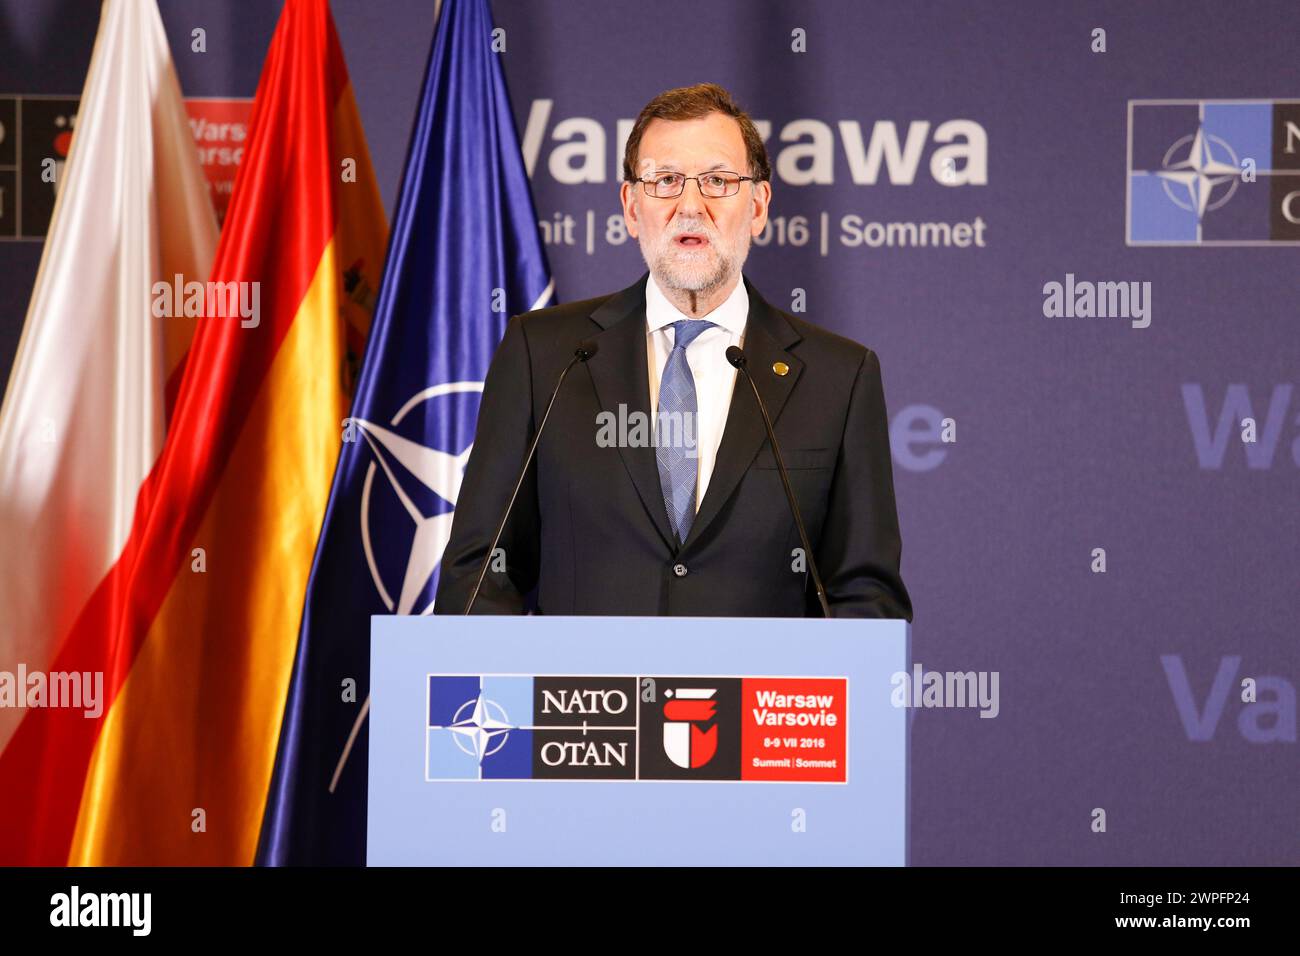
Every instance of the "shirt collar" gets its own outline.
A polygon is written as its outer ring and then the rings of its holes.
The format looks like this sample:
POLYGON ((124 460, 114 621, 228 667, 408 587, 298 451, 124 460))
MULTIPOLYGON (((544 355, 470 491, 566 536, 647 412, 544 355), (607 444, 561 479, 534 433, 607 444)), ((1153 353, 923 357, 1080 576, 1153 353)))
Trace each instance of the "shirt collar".
MULTIPOLYGON (((723 328, 736 335, 743 333, 749 312, 749 296, 742 276, 727 299, 707 315, 699 317, 723 328)), ((668 299, 651 274, 648 279, 646 290, 646 311, 648 332, 653 332, 679 321, 693 318, 682 313, 668 299)))

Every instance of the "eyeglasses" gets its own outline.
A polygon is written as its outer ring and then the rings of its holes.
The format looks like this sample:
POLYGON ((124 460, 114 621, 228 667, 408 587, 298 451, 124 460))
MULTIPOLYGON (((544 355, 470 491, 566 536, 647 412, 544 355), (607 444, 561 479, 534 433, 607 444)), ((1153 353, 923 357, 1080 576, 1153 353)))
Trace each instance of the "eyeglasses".
POLYGON ((657 171, 648 179, 639 179, 647 195, 656 198, 676 198, 682 194, 687 180, 696 180, 702 195, 709 198, 725 198, 737 194, 741 181, 754 181, 754 177, 744 176, 728 171, 715 171, 704 173, 697 177, 689 177, 672 171, 657 171))

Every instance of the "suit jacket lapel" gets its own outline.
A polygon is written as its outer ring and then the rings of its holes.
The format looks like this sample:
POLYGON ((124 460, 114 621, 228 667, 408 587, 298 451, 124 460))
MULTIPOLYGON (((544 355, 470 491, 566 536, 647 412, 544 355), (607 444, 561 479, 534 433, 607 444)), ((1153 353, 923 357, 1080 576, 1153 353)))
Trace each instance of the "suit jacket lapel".
MULTIPOLYGON (((627 409, 627 414, 640 413, 647 423, 647 441, 651 438, 646 330, 645 288, 648 276, 647 272, 636 284, 610 297, 590 317, 602 330, 593 337, 598 344, 599 353, 586 363, 602 409, 619 416, 620 405, 627 409)), ((670 526, 659 475, 655 448, 649 444, 629 448, 621 443, 619 453, 648 514, 669 549, 676 553, 676 536, 670 526)))
MULTIPOLYGON (((708 529, 732 494, 766 440, 766 430, 752 392, 742 373, 737 372, 723 435, 706 492, 684 546, 689 547, 708 529)), ((804 363, 786 350, 802 337, 761 296, 745 277, 750 304, 743 345, 748 361, 748 369, 775 425, 790 393, 802 372, 804 363), (785 363, 790 370, 783 376, 776 375, 772 366, 779 361, 785 363)))
MULTIPOLYGON (((586 365, 602 409, 618 415, 620 404, 630 413, 639 412, 650 422, 645 297, 648 272, 637 283, 608 298, 590 317, 601 330, 594 337, 598 343, 599 353, 586 365)), ((715 520, 765 442, 766 431, 749 385, 738 372, 723 433, 709 484, 683 548, 693 543, 715 520)), ((749 370, 775 424, 803 368, 803 362, 787 350, 802 337, 760 295, 748 279, 744 278, 750 304, 744 340, 749 370), (787 375, 777 376, 771 368, 779 360, 789 367, 787 375)), ((655 448, 648 444, 634 447, 620 445, 619 453, 647 512, 666 545, 675 555, 678 551, 676 536, 670 525, 660 481, 655 448)))

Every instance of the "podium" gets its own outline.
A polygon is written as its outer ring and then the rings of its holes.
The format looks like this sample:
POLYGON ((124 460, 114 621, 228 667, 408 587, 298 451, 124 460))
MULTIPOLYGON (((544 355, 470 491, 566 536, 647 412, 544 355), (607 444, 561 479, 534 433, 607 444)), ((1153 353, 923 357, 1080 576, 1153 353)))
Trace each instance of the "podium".
POLYGON ((903 620, 498 616, 372 617, 367 856, 369 865, 906 865, 909 762, 907 712, 891 703, 891 677, 910 668, 909 625, 903 620))

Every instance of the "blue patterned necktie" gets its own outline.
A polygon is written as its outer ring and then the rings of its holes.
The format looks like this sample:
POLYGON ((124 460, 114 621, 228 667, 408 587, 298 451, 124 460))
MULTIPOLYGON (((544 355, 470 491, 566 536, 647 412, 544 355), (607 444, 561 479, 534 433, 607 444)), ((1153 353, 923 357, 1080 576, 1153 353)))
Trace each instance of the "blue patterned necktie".
POLYGON ((697 396, 694 379, 687 361, 686 350, 694 340, 714 323, 704 320, 682 320, 673 323, 674 346, 667 359, 660 382, 657 416, 657 461, 667 512, 680 542, 685 541, 694 519, 698 466, 697 396))

